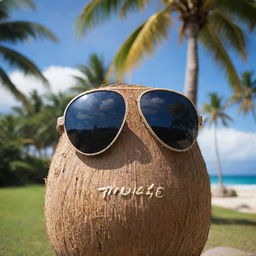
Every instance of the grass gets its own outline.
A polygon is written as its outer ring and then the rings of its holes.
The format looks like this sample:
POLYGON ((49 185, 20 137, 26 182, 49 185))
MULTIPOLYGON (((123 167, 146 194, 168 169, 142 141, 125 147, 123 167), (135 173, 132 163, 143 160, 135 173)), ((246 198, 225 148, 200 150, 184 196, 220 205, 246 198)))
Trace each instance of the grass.
POLYGON ((47 237, 45 229, 43 209, 44 205, 44 186, 27 186, 29 187, 9 188, 0 189, 0 256, 53 256, 54 254, 47 237))
MULTIPOLYGON (((11 188, 4 188, 0 189, 0 256, 53 256, 54 253, 49 243, 45 230, 43 211, 44 197, 44 186, 27 186, 29 187, 11 188)), ((213 211, 212 224, 208 240, 206 245, 206 249, 218 246, 228 246, 237 248, 251 252, 256 254, 256 214, 250 214, 242 213, 214 206, 213 211)))
POLYGON ((207 249, 218 246, 224 246, 236 248, 249 252, 256 253, 256 214, 251 214, 243 213, 228 209, 214 206, 212 212, 212 224, 210 230, 208 240, 205 247, 207 249))

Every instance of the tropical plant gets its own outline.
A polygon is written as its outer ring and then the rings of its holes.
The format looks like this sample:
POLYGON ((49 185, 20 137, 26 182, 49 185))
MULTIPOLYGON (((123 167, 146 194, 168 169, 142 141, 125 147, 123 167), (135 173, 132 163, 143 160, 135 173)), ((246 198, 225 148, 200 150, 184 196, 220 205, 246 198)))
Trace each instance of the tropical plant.
POLYGON ((32 143, 32 140, 28 138, 24 135, 22 130, 23 130, 22 118, 9 114, 8 115, 2 116, 0 116, 0 140, 3 142, 11 142, 22 146, 27 144, 32 143))
POLYGON ((23 185, 31 183, 43 183, 45 177, 46 177, 49 164, 49 159, 42 159, 34 156, 28 155, 23 153, 22 145, 17 142, 11 142, 13 141, 6 142, 0 141, 0 153, 1 157, 0 166, 0 187, 4 186, 23 185))
POLYGON ((43 112, 45 108, 45 104, 44 104, 42 95, 39 95, 37 91, 34 90, 26 97, 29 102, 30 106, 29 111, 24 105, 20 106, 16 106, 12 108, 15 114, 19 120, 19 123, 21 127, 21 134, 18 134, 30 139, 31 143, 26 146, 26 153, 33 152, 36 156, 35 151, 39 157, 43 157, 42 151, 44 150, 44 145, 43 147, 44 141, 41 137, 41 127, 47 124, 43 118, 43 112))
POLYGON ((22 106, 17 107, 13 107, 14 112, 17 114, 20 119, 22 134, 24 136, 27 138, 31 138, 31 143, 29 146, 28 151, 32 151, 34 147, 34 154, 42 158, 48 158, 52 151, 51 148, 54 148, 57 142, 58 134, 55 129, 57 117, 62 116, 66 106, 69 101, 70 101, 71 97, 65 93, 61 92, 54 94, 56 93, 49 92, 45 95, 41 95, 34 89, 27 98, 29 100, 31 108, 29 112, 22 106))
MULTIPOLYGON (((120 48, 113 60, 108 73, 116 72, 116 77, 120 79, 124 72, 132 69, 142 58, 146 54, 152 54, 156 46, 168 37, 169 29, 177 18, 180 22, 179 36, 181 41, 185 37, 188 43, 187 50, 187 61, 185 85, 184 87, 185 94, 196 104, 199 65, 198 54, 198 41, 200 41, 204 47, 224 69, 230 82, 235 89, 239 91, 239 78, 235 68, 226 48, 233 50, 237 53, 244 59, 246 58, 246 42, 244 28, 254 28, 256 21, 256 1, 247 0, 159 0, 159 10, 151 15, 145 22, 135 29, 120 48)), ((119 12, 121 18, 125 18, 131 11, 138 10, 144 10, 150 2, 149 0, 91 0, 84 8, 77 21, 79 34, 81 34, 95 25, 106 19, 113 13, 119 12)))
POLYGON ((107 72, 108 67, 105 67, 104 64, 103 58, 99 56, 96 54, 91 54, 88 61, 87 65, 78 65, 78 68, 81 74, 81 75, 72 76, 74 77, 76 81, 76 85, 72 87, 71 86, 71 91, 77 93, 81 93, 87 90, 88 90, 99 87, 100 85, 104 83, 107 72))
POLYGON ((48 160, 38 158, 34 155, 30 155, 28 150, 29 146, 33 145, 34 141, 33 136, 27 137, 24 131, 23 127, 24 123, 21 116, 16 116, 8 114, 4 116, 0 116, 0 153, 1 157, 0 166, 0 186, 17 185, 23 185, 29 183, 42 182, 47 173, 48 164, 48 160))
POLYGON ((45 108, 42 113, 41 128, 40 132, 39 137, 41 141, 44 141, 44 147, 47 148, 51 148, 51 153, 53 153, 58 140, 59 136, 58 132, 56 130, 56 126, 57 118, 63 116, 64 111, 68 103, 71 99, 70 95, 64 92, 59 92, 55 94, 53 93, 48 93, 46 96, 47 100, 45 108))
POLYGON ((254 101, 256 100, 256 80, 253 76, 253 71, 244 71, 241 77, 241 89, 238 91, 234 91, 229 101, 230 104, 236 103, 239 104, 239 111, 243 112, 243 114, 247 114, 250 112, 252 113, 255 121, 256 123, 256 118, 255 105, 254 101))
POLYGON ((49 164, 49 159, 53 151, 59 137, 59 136, 55 128, 57 117, 62 116, 67 103, 71 100, 71 96, 62 92, 57 93, 49 92, 45 95, 41 95, 34 89, 27 97, 27 99, 30 103, 30 112, 23 106, 25 105, 13 107, 13 113, 6 115, 0 115, 0 153, 1 157, 0 166, 0 186, 17 185, 22 185, 30 183, 42 183, 44 177, 46 177, 49 164))
POLYGON ((225 113, 225 110, 227 105, 223 103, 223 98, 221 97, 216 93, 210 93, 209 95, 210 99, 209 103, 203 103, 202 106, 202 112, 206 115, 205 122, 209 124, 209 126, 213 125, 214 137, 214 141, 217 164, 218 174, 219 185, 223 187, 222 174, 222 170, 219 151, 217 137, 217 127, 220 123, 225 126, 228 126, 228 122, 232 120, 230 116, 225 113))
POLYGON ((37 89, 36 91, 35 89, 30 92, 29 96, 27 96, 27 100, 29 101, 30 107, 29 112, 23 105, 21 106, 16 106, 12 108, 14 112, 20 116, 30 116, 37 113, 41 112, 44 106, 44 103, 41 95, 39 95, 37 89))
MULTIPOLYGON (((47 80, 42 74, 37 66, 30 60, 26 57, 20 53, 6 46, 6 44, 12 44, 14 45, 19 42, 25 41, 30 38, 38 39, 41 38, 46 38, 55 41, 57 40, 56 36, 48 29, 44 26, 36 23, 23 21, 10 21, 10 13, 12 10, 19 9, 27 7, 36 8, 32 0, 1 0, 0 3, 0 55, 6 62, 12 66, 17 67, 25 73, 33 75, 39 79, 45 84, 47 84, 47 80)), ((30 106, 29 102, 26 97, 16 86, 11 80, 5 70, 0 66, 0 75, 1 85, 10 91, 17 99, 21 100, 29 111, 30 106)))

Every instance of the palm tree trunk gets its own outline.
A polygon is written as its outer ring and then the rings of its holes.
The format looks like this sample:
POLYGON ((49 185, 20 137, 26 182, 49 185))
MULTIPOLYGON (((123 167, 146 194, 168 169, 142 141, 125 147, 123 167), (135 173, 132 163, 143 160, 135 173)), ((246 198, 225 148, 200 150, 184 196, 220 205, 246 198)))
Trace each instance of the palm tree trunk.
POLYGON ((199 26, 198 24, 194 22, 190 22, 187 26, 186 31, 186 35, 188 43, 187 48, 187 54, 186 73, 184 89, 185 95, 196 105, 197 98, 197 94, 198 74, 199 70, 198 49, 198 40, 199 26))
POLYGON ((218 147, 217 137, 217 133, 216 122, 214 125, 214 138, 215 150, 217 162, 218 174, 219 185, 222 186, 223 186, 222 173, 222 171, 220 159, 218 147))

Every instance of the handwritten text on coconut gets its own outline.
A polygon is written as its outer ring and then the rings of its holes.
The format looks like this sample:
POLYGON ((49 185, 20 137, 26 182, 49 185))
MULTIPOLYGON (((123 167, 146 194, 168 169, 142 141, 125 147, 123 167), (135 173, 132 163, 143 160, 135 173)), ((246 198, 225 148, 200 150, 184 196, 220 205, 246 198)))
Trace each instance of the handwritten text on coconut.
POLYGON ((153 184, 149 185, 151 186, 145 187, 141 186, 137 188, 136 187, 132 189, 133 188, 119 187, 121 188, 117 187, 109 186, 97 188, 99 189, 97 190, 103 193, 103 199, 106 199, 112 195, 120 196, 121 197, 140 196, 145 195, 149 197, 150 198, 154 197, 153 196, 157 198, 162 198, 163 196, 163 192, 164 188, 162 187, 157 187, 153 184))

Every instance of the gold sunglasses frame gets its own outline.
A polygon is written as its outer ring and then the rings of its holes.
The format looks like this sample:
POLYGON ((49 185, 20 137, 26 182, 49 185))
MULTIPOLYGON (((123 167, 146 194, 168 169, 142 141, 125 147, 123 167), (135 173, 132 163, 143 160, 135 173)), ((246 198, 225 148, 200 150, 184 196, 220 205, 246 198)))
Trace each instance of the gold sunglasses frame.
MULTIPOLYGON (((133 98, 136 100, 139 113, 142 119, 144 124, 147 128, 151 134, 161 145, 170 150, 177 152, 183 152, 187 151, 191 148, 192 148, 197 139, 199 133, 200 127, 202 127, 203 123, 202 116, 200 116, 193 102, 188 98, 184 95, 176 91, 171 90, 162 88, 154 88, 143 91, 140 95, 139 95, 137 99, 133 98), (198 118, 198 126, 197 133, 194 140, 190 146, 188 148, 184 149, 176 149, 172 147, 171 147, 162 141, 155 133, 147 122, 141 109, 140 102, 141 98, 144 94, 149 92, 152 91, 160 91, 158 90, 165 91, 175 93, 184 97, 191 103, 195 110, 198 118)), ((117 93, 123 98, 125 105, 125 114, 121 125, 118 132, 110 144, 99 152, 89 154, 83 152, 79 150, 74 146, 70 140, 69 140, 72 146, 73 147, 74 147, 76 151, 83 155, 88 156, 93 156, 98 155, 104 152, 114 144, 122 130, 126 121, 127 114, 129 105, 126 99, 122 93, 116 90, 128 90, 126 89, 128 88, 113 87, 115 88, 113 89, 111 88, 93 89, 82 93, 73 98, 68 104, 65 109, 64 114, 63 116, 58 118, 57 120, 57 124, 56 128, 61 134, 64 130, 64 132, 68 139, 69 139, 66 129, 65 123, 65 119, 67 110, 72 103, 77 99, 84 95, 94 92, 101 91, 109 91, 117 93)), ((133 89, 139 89, 141 90, 143 88, 130 88, 133 89)))

